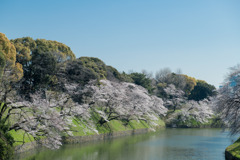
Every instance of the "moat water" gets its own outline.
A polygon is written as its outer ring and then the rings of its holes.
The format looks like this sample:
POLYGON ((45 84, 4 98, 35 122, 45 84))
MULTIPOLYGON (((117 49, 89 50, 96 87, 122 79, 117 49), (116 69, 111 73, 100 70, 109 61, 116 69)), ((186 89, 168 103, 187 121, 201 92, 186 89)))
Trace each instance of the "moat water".
POLYGON ((140 135, 131 136, 108 140, 81 144, 64 145, 58 150, 42 150, 33 154, 21 154, 20 157, 16 157, 17 159, 40 160, 224 160, 224 152, 226 147, 232 143, 237 139, 239 135, 237 136, 230 137, 228 131, 224 131, 224 132, 220 129, 166 129, 164 130, 160 130, 153 133, 149 133, 140 135))

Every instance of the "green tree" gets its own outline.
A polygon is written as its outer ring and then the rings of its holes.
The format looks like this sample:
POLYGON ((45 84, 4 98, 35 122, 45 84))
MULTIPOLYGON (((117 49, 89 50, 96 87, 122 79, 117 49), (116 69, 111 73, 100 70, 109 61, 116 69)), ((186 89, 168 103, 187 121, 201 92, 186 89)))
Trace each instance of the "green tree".
POLYGON ((8 93, 11 89, 12 91, 10 84, 19 80, 22 76, 22 66, 18 63, 16 61, 16 50, 15 48, 4 34, 0 33, 0 78, 1 76, 0 85, 0 91, 1 95, 0 106, 0 159, 3 160, 11 159, 11 158, 13 154, 13 141, 14 143, 12 136, 9 134, 8 129, 9 128, 8 123, 6 123, 5 119, 2 118, 3 113, 7 110, 5 106, 8 104, 4 103, 9 97, 8 98, 8 93))
POLYGON ((4 71, 4 69, 6 65, 5 57, 1 51, 0 54, 0 76, 1 78, 4 71))
POLYGON ((183 89, 187 96, 189 95, 196 85, 197 84, 197 80, 195 78, 185 75, 183 75, 185 78, 186 85, 185 85, 184 89, 183 89))
POLYGON ((148 90, 149 93, 153 93, 154 88, 152 87, 152 83, 151 79, 147 78, 145 74, 134 72, 136 73, 131 73, 130 76, 133 80, 134 83, 138 85, 140 85, 148 90))
POLYGON ((28 63, 31 58, 32 51, 37 47, 36 44, 35 40, 31 39, 33 38, 28 37, 24 37, 22 38, 18 38, 14 40, 11 40, 11 41, 14 45, 16 49, 17 56, 16 59, 17 62, 23 65, 24 68, 25 66, 29 64, 28 63))
POLYGON ((32 58, 32 64, 31 68, 32 72, 33 84, 34 86, 38 86, 37 89, 41 84, 41 87, 45 86, 44 88, 49 86, 49 85, 53 83, 54 79, 54 76, 56 72, 57 67, 57 63, 53 53, 49 52, 51 53, 38 54, 40 53, 33 53, 32 58))
POLYGON ((111 66, 106 66, 107 72, 107 77, 106 78, 111 81, 118 81, 122 80, 122 76, 121 75, 116 68, 115 68, 111 66))
POLYGON ((133 83, 134 82, 130 75, 128 74, 127 74, 123 71, 121 74, 121 80, 125 82, 133 83))
POLYGON ((211 85, 204 81, 200 80, 198 80, 196 85, 188 97, 188 99, 193 100, 199 101, 209 97, 209 96, 213 96, 216 95, 216 90, 215 86, 211 85))
POLYGON ((16 46, 17 58, 17 62, 18 60, 20 64, 25 63, 26 59, 27 61, 31 59, 31 56, 33 52, 41 54, 50 52, 52 53, 56 53, 56 55, 55 55, 58 62, 59 63, 68 60, 73 60, 76 58, 74 54, 68 46, 62 43, 56 41, 41 39, 33 40, 32 38, 28 37, 24 37, 22 38, 18 38, 10 41, 14 44, 15 48, 16 46))
POLYGON ((107 67, 103 61, 97 58, 91 57, 83 57, 79 58, 83 65, 85 67, 89 69, 95 74, 96 74, 98 79, 106 79, 107 75, 107 67))
POLYGON ((10 41, 15 45, 17 54, 17 62, 21 63, 23 67, 24 76, 24 80, 22 81, 21 88, 21 92, 29 93, 35 90, 40 87, 48 88, 57 83, 57 79, 56 74, 57 69, 60 64, 70 60, 75 60, 75 55, 68 46, 62 43, 55 41, 48 40, 42 39, 33 40, 32 38, 28 37, 24 37, 22 38, 18 38, 10 41))
POLYGON ((69 61, 65 64, 62 64, 62 66, 59 72, 58 73, 58 77, 60 81, 63 81, 63 83, 77 83, 83 85, 87 84, 90 81, 88 80, 97 79, 97 74, 93 72, 93 71, 88 68, 84 67, 82 61, 79 59, 75 59, 77 60, 69 61))
MULTIPOLYGON (((3 33, 0 33, 0 45, 1 59, 1 65, 5 64, 6 67, 3 68, 8 68, 9 72, 11 72, 11 74, 7 76, 10 76, 16 81, 22 78, 23 73, 22 66, 21 64, 16 62, 16 49, 15 47, 8 39, 3 33), (3 57, 4 55, 5 62, 3 62, 3 57)), ((1 71, 4 72, 4 70, 1 71)))
POLYGON ((35 41, 37 46, 36 51, 36 52, 41 53, 46 53, 48 52, 55 53, 56 59, 58 63, 68 60, 74 60, 76 58, 74 54, 68 46, 62 43, 55 41, 48 40, 42 39, 38 39, 35 41))

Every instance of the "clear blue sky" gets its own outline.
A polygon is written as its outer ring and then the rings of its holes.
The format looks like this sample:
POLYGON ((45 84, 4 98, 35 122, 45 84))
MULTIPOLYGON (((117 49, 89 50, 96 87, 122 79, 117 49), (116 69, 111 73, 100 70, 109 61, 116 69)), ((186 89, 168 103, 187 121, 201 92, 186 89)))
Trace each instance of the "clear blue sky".
POLYGON ((103 60, 106 64, 114 67, 121 71, 127 72, 131 70, 140 72, 143 69, 155 72, 161 68, 168 67, 174 71, 181 67, 183 73, 196 78, 205 80, 210 83, 218 87, 223 80, 230 67, 240 63, 240 0, 120 0, 116 1, 112 0, 0 0, 0 32, 4 33, 9 39, 13 39, 26 36, 34 38, 42 38, 52 40, 56 40, 70 46, 77 57, 86 56, 97 57, 103 60))

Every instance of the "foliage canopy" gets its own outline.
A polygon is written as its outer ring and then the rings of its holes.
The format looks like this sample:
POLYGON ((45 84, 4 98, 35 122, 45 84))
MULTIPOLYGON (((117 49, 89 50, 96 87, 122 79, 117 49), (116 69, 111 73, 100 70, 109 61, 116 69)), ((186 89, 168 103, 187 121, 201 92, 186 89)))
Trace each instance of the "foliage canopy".
POLYGON ((192 91, 191 92, 188 98, 191 100, 199 101, 209 97, 209 96, 213 96, 216 95, 216 90, 215 86, 211 85, 204 81, 200 80, 198 80, 196 85, 192 91))

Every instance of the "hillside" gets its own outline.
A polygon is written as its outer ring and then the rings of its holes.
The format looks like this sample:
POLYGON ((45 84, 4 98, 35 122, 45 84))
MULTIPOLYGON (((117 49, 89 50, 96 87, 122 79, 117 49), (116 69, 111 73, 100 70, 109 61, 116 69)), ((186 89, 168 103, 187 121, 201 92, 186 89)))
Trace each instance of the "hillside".
POLYGON ((196 79, 180 73, 174 73, 167 69, 159 70, 154 77, 149 73, 145 71, 141 73, 135 72, 130 73, 120 72, 113 67, 105 64, 102 60, 92 57, 84 57, 76 58, 74 54, 68 46, 59 42, 50 40, 40 39, 35 40, 29 37, 24 37, 9 41, 5 35, 0 33, 0 42, 1 99, 0 118, 0 146, 6 149, 0 153, 6 155, 8 146, 19 145, 34 140, 40 145, 55 149, 61 145, 62 137, 90 135, 145 128, 154 129, 160 126, 178 127, 192 127, 215 126, 220 122, 212 104, 213 97, 216 95, 215 87, 204 81, 196 79))

